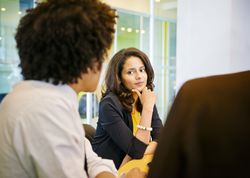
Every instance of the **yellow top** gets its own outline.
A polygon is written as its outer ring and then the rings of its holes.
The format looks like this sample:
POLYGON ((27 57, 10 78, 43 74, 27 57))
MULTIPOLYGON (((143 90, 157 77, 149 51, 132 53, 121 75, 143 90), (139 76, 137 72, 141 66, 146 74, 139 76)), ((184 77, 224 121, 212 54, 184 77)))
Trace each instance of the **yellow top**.
MULTIPOLYGON (((120 176, 124 173, 126 173, 132 169, 136 167, 140 169, 143 172, 148 173, 149 169, 148 164, 149 163, 152 161, 153 157, 152 153, 147 155, 144 155, 142 159, 134 159, 128 162, 118 169, 118 175, 120 176)), ((134 107, 133 110, 131 114, 133 125, 133 135, 135 135, 137 130, 137 126, 140 122, 140 116, 141 118, 140 112, 138 112, 134 107)))
POLYGON ((138 112, 134 107, 133 110, 131 113, 132 120, 133 126, 133 135, 135 135, 137 130, 137 126, 140 122, 140 112, 138 112))

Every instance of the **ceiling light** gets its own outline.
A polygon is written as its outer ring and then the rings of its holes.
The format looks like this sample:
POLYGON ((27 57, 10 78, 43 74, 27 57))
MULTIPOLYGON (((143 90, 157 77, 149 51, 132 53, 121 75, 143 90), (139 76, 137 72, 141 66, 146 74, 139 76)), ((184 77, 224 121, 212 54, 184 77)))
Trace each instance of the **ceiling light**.
POLYGON ((121 27, 121 31, 125 31, 125 27, 121 27))
POLYGON ((132 28, 127 28, 127 32, 132 32, 132 28))
POLYGON ((137 33, 139 33, 139 30, 137 29, 134 31, 137 33))
POLYGON ((1 11, 6 11, 6 8, 1 8, 1 11))

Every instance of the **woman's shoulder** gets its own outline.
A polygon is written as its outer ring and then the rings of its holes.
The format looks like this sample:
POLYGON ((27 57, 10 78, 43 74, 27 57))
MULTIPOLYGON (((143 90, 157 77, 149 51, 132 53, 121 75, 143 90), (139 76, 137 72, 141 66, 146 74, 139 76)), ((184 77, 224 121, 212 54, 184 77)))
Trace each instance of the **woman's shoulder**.
POLYGON ((115 94, 110 92, 101 99, 99 107, 99 111, 110 110, 111 107, 112 109, 113 110, 117 112, 124 113, 125 111, 119 99, 115 94))
POLYGON ((120 101, 117 95, 112 92, 110 92, 102 98, 100 104, 111 103, 112 103, 117 106, 120 107, 122 106, 120 101))
POLYGON ((102 99, 102 100, 108 98, 118 98, 118 97, 115 93, 111 92, 108 92, 102 99))

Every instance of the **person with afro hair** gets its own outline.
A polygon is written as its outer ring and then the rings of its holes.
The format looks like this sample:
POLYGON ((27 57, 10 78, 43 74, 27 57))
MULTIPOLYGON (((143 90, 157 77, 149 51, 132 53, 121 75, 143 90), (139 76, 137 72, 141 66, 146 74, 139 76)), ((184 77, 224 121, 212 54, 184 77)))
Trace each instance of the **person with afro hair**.
MULTIPOLYGON (((114 9, 104 3, 97 0, 46 0, 48 1, 38 3, 36 7, 27 11, 26 15, 20 20, 15 37, 20 61, 21 72, 24 80, 15 85, 12 91, 3 100, 0 107, 0 178, 49 178, 56 177, 60 178, 107 177, 115 177, 117 174, 114 164, 111 160, 103 159, 97 156, 93 151, 89 142, 84 135, 85 135, 78 110, 78 105, 77 94, 82 91, 87 92, 93 92, 97 86, 103 62, 112 43, 117 15, 114 9)), ((138 170, 133 172, 138 174, 138 170)))

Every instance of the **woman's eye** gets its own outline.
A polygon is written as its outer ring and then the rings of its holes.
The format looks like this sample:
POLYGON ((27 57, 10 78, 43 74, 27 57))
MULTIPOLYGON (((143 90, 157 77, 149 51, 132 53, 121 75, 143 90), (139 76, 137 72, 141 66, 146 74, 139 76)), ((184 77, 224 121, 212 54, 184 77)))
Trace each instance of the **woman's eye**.
POLYGON ((141 72, 145 72, 145 69, 141 69, 141 72))
POLYGON ((135 73, 132 71, 128 71, 127 74, 131 75, 131 74, 135 73))

